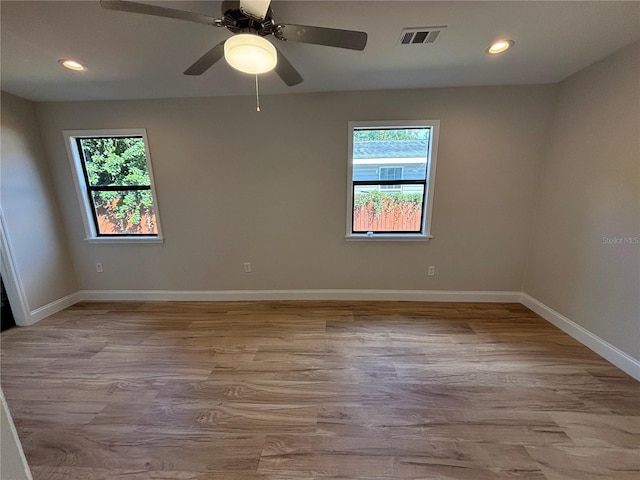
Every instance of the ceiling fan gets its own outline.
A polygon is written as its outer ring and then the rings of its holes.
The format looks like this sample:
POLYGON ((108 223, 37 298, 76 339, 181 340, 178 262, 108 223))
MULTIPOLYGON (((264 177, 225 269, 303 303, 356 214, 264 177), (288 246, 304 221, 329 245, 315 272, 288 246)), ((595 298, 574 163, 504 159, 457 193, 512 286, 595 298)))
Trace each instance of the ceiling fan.
POLYGON ((183 72, 187 75, 201 75, 223 57, 233 67, 243 72, 255 74, 264 73, 273 69, 289 87, 303 82, 302 77, 281 52, 264 37, 271 36, 279 40, 307 43, 356 50, 363 50, 367 42, 367 33, 357 31, 311 26, 275 23, 270 0, 227 0, 222 2, 222 18, 216 18, 192 12, 136 2, 117 0, 100 0, 101 6, 106 9, 172 18, 218 27, 225 27, 235 35, 217 44, 183 72))

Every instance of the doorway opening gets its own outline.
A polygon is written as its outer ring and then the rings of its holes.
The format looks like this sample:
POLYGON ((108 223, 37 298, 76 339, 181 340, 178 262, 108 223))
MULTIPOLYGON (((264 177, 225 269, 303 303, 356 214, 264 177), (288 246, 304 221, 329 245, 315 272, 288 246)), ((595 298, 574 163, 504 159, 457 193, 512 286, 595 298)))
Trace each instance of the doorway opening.
POLYGON ((1 296, 0 331, 4 331, 8 329, 16 326, 15 319, 13 315, 7 294, 5 288, 4 283, 0 275, 1 296))

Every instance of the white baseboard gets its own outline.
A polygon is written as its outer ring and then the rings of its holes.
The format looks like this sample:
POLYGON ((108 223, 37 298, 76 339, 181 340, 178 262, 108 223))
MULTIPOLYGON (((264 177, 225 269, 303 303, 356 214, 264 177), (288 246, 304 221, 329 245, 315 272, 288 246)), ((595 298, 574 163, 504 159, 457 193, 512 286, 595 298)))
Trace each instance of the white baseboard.
POLYGON ((523 292, 521 296, 520 302, 525 306, 569 335, 640 382, 640 361, 632 357, 586 329, 529 295, 523 292))
POLYGON ((210 291, 172 291, 150 290, 84 290, 79 292, 83 300, 104 301, 248 301, 273 300, 384 300, 407 301, 460 302, 512 302, 517 304, 520 300, 521 292, 482 291, 449 291, 403 290, 310 289, 312 290, 232 290, 210 291))
POLYGON ((75 304, 83 300, 80 292, 76 292, 34 310, 30 311, 27 321, 28 325, 31 325, 43 319, 75 304))

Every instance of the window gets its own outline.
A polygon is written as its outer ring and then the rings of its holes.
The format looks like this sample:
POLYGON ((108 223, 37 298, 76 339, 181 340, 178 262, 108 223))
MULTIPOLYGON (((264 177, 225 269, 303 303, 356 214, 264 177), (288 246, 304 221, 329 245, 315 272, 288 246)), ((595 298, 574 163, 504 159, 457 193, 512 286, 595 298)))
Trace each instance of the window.
POLYGON ((396 240, 401 239, 431 239, 431 216, 433 201, 439 121, 394 121, 390 122, 349 122, 349 142, 347 238, 352 239, 396 240))
MULTIPOLYGON (((391 180, 398 180, 402 179, 403 167, 380 167, 379 173, 379 179, 384 181, 391 180)), ((401 185, 392 185, 384 184, 379 187, 383 190, 391 191, 392 190, 401 190, 401 185)))
POLYGON ((70 158, 78 195, 82 208, 84 221, 88 240, 109 241, 161 241, 161 232, 147 139, 145 130, 103 130, 101 131, 65 131, 64 135, 70 158))

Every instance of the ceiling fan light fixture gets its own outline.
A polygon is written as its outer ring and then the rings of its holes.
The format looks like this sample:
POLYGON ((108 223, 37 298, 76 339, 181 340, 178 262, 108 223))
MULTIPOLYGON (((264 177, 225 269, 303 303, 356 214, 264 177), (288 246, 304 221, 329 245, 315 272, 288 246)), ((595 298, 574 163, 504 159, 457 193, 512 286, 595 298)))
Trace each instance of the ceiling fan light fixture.
POLYGON ((260 74, 268 72, 274 69, 277 63, 277 52, 273 44, 261 36, 254 34, 237 34, 227 39, 224 45, 224 53, 225 59, 229 65, 235 69, 245 73, 254 74, 260 74))
POLYGON ((510 48, 515 44, 513 40, 502 39, 492 43, 487 49, 487 53, 494 55, 497 54, 502 53, 510 48))

